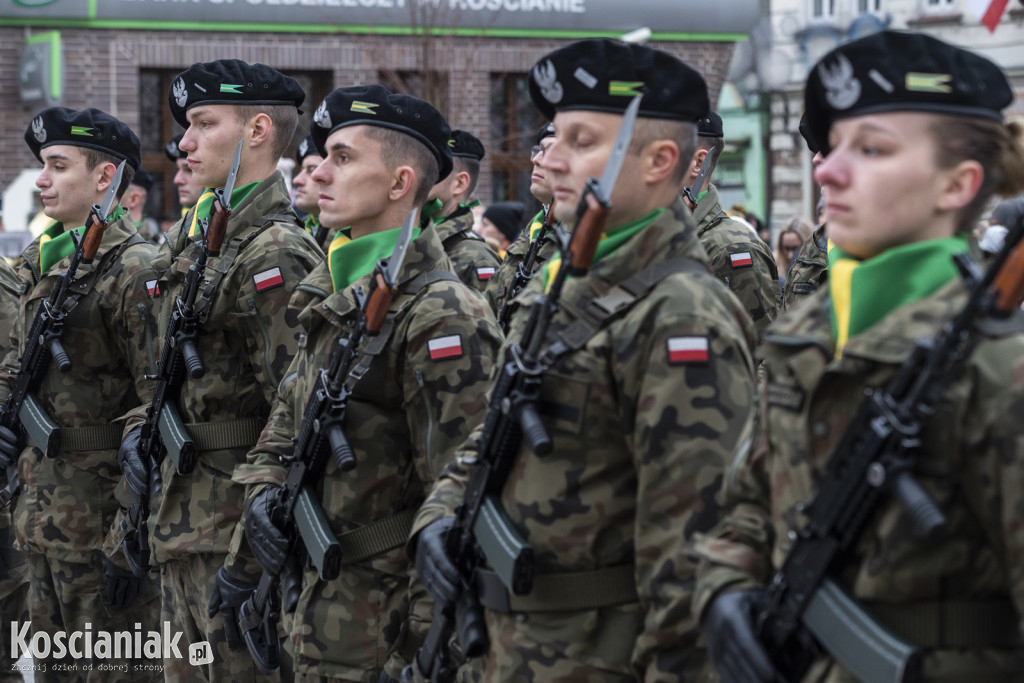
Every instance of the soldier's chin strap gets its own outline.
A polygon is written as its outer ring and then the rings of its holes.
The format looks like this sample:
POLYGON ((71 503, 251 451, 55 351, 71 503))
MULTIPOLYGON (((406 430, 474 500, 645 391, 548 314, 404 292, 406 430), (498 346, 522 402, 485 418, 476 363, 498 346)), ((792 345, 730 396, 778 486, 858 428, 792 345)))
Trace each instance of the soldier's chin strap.
POLYGON ((683 189, 683 195, 692 208, 696 208, 698 201, 698 197, 706 179, 710 172, 710 169, 720 149, 715 145, 708 151, 703 160, 697 176, 692 186, 685 186, 683 189))

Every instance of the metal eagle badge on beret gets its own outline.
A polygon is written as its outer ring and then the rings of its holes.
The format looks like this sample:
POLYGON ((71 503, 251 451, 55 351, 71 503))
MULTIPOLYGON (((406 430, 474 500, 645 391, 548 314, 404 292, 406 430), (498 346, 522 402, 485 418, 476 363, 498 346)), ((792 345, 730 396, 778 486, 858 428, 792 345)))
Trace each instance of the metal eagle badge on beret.
POLYGON ((706 84, 699 73, 670 54, 650 47, 601 38, 577 41, 550 53, 538 61, 530 71, 529 87, 531 99, 545 117, 553 120, 556 110, 586 110, 623 113, 636 95, 643 95, 639 116, 693 122, 707 115, 710 108, 706 84))

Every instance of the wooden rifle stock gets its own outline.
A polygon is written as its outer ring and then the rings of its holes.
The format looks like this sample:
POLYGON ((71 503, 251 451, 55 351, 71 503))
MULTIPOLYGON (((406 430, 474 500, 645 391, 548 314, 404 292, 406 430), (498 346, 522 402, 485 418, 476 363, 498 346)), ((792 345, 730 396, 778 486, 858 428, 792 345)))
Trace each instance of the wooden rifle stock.
POLYGON ((1024 299, 1024 238, 1015 245, 993 281, 992 290, 996 296, 995 305, 999 313, 1008 314, 1019 309, 1024 299))
POLYGON ((382 273, 378 271, 375 276, 376 285, 370 295, 366 311, 366 332, 371 335, 378 333, 382 327, 397 288, 392 289, 388 286, 382 273))
POLYGON ((597 198, 593 193, 585 194, 586 208, 582 216, 577 223, 569 248, 569 256, 571 267, 571 274, 580 275, 588 270, 592 262, 608 216, 610 212, 610 206, 606 207, 597 198))
POLYGON ((82 254, 81 259, 83 263, 91 263, 97 252, 101 243, 104 232, 107 226, 99 217, 99 213, 100 209, 99 205, 94 205, 89 218, 89 223, 83 239, 82 254))
MULTIPOLYGON (((208 247, 208 252, 210 256, 219 256, 220 250, 225 236, 228 219, 231 215, 231 211, 228 205, 222 202, 222 196, 217 194, 213 203, 214 205, 214 212, 209 224, 206 236, 208 247)), ((217 189, 218 193, 222 192, 222 189, 217 189)))

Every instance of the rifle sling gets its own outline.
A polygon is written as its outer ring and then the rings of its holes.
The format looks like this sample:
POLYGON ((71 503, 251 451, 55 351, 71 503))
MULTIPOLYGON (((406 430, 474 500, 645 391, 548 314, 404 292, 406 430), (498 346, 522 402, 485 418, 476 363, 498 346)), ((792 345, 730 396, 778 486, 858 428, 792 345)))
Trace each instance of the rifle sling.
POLYGON ((386 347, 394 327, 396 318, 406 306, 410 305, 419 291, 433 283, 443 281, 461 282, 455 274, 449 271, 435 270, 429 270, 423 272, 400 286, 400 292, 413 297, 396 311, 389 312, 381 329, 377 334, 369 338, 364 344, 358 361, 350 370, 345 382, 346 390, 351 393, 358 382, 368 370, 374 358, 380 354, 386 347))
POLYGON ((209 451, 243 447, 250 448, 255 445, 266 423, 265 419, 250 417, 230 420, 185 424, 184 426, 197 451, 209 451))
POLYGON ((485 608, 503 613, 516 612, 539 612, 580 611, 638 602, 638 596, 635 584, 633 563, 585 571, 552 573, 535 575, 530 594, 519 596, 511 594, 493 571, 479 568, 474 575, 479 601, 485 608))
POLYGON ((664 278, 675 273, 709 273, 705 264, 688 258, 676 258, 655 263, 634 274, 621 283, 614 286, 601 296, 591 299, 583 307, 576 307, 563 300, 559 302, 559 306, 565 309, 577 319, 559 334, 564 349, 559 349, 556 355, 581 349, 612 318, 625 311, 645 296, 664 278))
POLYGON ((411 508, 343 534, 336 539, 341 548, 342 564, 347 565, 361 562, 404 545, 408 539, 417 510, 417 508, 411 508))
POLYGON ((1010 597, 1001 599, 979 600, 941 600, 906 603, 889 603, 865 602, 863 606, 897 637, 925 649, 992 648, 1017 649, 1022 645, 1018 616, 1010 597))

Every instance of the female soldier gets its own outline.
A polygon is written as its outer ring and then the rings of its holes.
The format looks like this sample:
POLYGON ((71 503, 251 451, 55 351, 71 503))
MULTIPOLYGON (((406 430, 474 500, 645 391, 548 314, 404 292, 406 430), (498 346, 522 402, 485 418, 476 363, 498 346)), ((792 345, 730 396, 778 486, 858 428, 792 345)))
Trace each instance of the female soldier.
MULTIPOLYGON (((885 387, 918 338, 932 338, 965 304, 968 291, 950 257, 970 249, 968 234, 993 193, 1014 194, 1024 187, 1024 153, 1020 126, 1004 124, 1000 112, 1014 100, 1005 76, 988 60, 924 35, 884 32, 838 47, 816 64, 805 89, 807 119, 826 156, 814 175, 825 191, 831 241, 828 285, 788 311, 767 330, 761 352, 768 376, 762 391, 763 447, 737 461, 725 484, 732 512, 696 546, 702 560, 694 608, 702 620, 713 661, 726 681, 775 681, 781 653, 763 645, 764 632, 755 625, 773 569, 779 568, 807 520, 817 486, 867 390, 885 387)), ((876 622, 921 651, 923 680, 950 682, 1020 680, 1024 655, 1021 634, 1024 595, 1024 406, 1024 327, 1018 318, 980 320, 970 331, 974 344, 924 428, 910 473, 946 517, 942 535, 929 541, 919 536, 898 499, 884 492, 849 551, 830 563, 828 577, 851 595, 876 622)), ((853 674, 826 651, 819 651, 802 680, 853 681, 853 674)))

